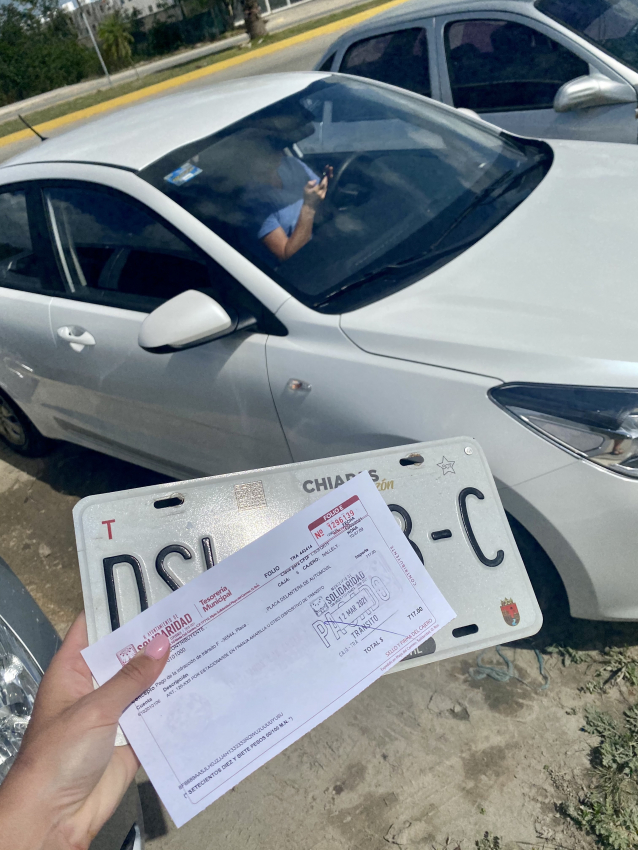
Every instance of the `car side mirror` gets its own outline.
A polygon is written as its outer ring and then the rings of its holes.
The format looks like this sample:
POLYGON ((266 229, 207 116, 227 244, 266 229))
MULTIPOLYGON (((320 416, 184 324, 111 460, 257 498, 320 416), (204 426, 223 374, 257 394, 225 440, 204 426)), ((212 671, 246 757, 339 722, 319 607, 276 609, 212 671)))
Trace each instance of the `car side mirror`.
POLYGON ((558 91, 554 100, 554 110, 559 113, 592 107, 628 103, 636 103, 637 97, 636 90, 627 83, 614 81, 601 74, 593 74, 579 77, 565 83, 558 91))
POLYGON ((219 303, 204 293, 196 290, 187 290, 165 302, 148 315, 141 325, 138 336, 138 345, 147 351, 154 353, 165 353, 202 344, 232 332, 237 324, 219 303))

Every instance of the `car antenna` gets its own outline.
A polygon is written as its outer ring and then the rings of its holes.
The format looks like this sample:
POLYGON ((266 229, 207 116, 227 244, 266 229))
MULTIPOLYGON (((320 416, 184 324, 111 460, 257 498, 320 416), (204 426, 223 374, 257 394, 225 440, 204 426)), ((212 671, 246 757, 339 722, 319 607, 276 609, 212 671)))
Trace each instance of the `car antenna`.
POLYGON ((18 117, 23 123, 29 129, 37 136, 39 137, 41 141, 45 141, 47 138, 40 134, 23 116, 18 113, 18 117))

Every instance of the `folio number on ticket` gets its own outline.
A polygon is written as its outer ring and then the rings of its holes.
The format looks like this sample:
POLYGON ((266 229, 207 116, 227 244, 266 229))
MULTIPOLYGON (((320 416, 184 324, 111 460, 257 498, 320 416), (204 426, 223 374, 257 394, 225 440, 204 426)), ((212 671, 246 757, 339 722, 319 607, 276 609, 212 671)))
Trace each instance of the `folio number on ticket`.
POLYGON ((357 533, 356 524, 361 520, 369 515, 358 496, 353 496, 313 522, 308 527, 315 541, 322 545, 337 534, 345 530, 353 533, 357 533))

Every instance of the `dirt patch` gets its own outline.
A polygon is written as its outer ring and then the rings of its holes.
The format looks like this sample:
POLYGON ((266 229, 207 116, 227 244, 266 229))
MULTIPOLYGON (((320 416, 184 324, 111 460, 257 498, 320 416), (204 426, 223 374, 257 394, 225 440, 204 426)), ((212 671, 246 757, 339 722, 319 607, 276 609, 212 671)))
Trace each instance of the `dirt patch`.
MULTIPOLYGON (((503 647, 521 681, 498 682, 488 677, 477 681, 469 673, 477 664, 476 654, 386 676, 177 832, 148 787, 143 788, 149 809, 149 847, 156 850, 209 848, 211 834, 223 850, 345 850, 386 850, 395 846, 407 850, 476 850, 475 842, 490 834, 479 850, 500 850, 546 849, 593 850, 595 841, 557 810, 562 802, 578 803, 591 780, 590 756, 597 740, 583 731, 586 707, 593 704, 618 716, 638 697, 631 687, 629 673, 605 691, 587 693, 583 687, 605 663, 617 664, 617 657, 603 654, 605 647, 638 647, 638 627, 572 621, 563 609, 555 609, 537 639, 503 647), (552 645, 560 649, 542 655, 551 686, 544 692, 535 648, 545 650, 552 645)), ((85 495, 153 484, 166 479, 145 470, 74 446, 62 445, 42 460, 21 459, 0 447, 0 552, 38 601, 59 632, 64 633, 83 605, 71 513, 76 501, 85 495)), ((492 650, 484 655, 483 664, 503 664, 492 650)))
MULTIPOLYGON (((468 686, 481 693, 487 707, 492 711, 503 716, 513 717, 524 711, 535 699, 534 692, 522 683, 515 680, 510 681, 507 688, 503 688, 503 683, 487 677, 479 681, 472 680, 468 675, 468 686)), ((469 673, 471 666, 469 662, 465 667, 466 673, 469 673)))

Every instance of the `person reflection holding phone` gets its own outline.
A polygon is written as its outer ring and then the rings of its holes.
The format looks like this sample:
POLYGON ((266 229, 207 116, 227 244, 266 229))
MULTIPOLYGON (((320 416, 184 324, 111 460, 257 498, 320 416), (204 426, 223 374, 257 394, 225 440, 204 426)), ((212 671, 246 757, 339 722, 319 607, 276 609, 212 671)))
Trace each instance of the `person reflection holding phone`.
POLYGON ((311 240, 316 210, 325 198, 333 170, 331 166, 326 167, 321 179, 300 159, 290 154, 285 140, 267 135, 259 147, 259 151, 249 165, 250 179, 244 197, 244 202, 257 226, 256 236, 262 246, 266 248, 272 262, 273 257, 283 263, 297 252, 311 240))

